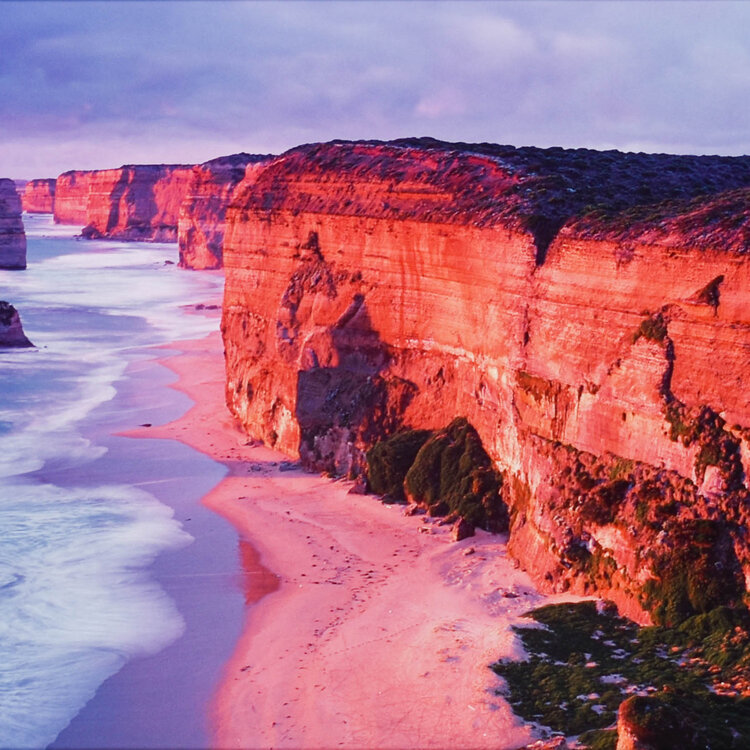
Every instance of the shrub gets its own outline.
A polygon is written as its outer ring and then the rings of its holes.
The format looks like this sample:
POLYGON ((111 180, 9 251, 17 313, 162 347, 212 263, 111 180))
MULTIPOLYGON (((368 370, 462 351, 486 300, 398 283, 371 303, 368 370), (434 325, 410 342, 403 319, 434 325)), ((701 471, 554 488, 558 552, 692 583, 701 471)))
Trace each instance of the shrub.
POLYGON ((722 541, 722 531, 717 522, 710 520, 693 520, 684 522, 674 534, 674 549, 656 564, 656 577, 645 584, 642 592, 643 602, 657 624, 673 626, 693 615, 709 612, 716 607, 727 604, 739 599, 744 588, 736 570, 736 560, 723 560, 728 548, 722 541))
POLYGON ((414 501, 426 505, 433 513, 441 511, 440 504, 446 504, 442 510, 459 515, 475 526, 495 532, 507 530, 508 516, 506 507, 501 498, 502 476, 494 467, 482 444, 476 431, 465 418, 457 418, 446 428, 436 433, 422 446, 405 478, 405 488, 414 501))
POLYGON ((663 342, 667 335, 667 325, 661 312, 642 321, 639 327, 633 336, 633 343, 637 342, 639 338, 643 337, 649 340, 659 343, 663 342))
POLYGON ((372 491, 401 503, 405 500, 403 484, 405 477, 419 451, 432 434, 429 430, 410 430, 394 434, 389 438, 374 445, 367 453, 367 472, 369 485, 372 491))

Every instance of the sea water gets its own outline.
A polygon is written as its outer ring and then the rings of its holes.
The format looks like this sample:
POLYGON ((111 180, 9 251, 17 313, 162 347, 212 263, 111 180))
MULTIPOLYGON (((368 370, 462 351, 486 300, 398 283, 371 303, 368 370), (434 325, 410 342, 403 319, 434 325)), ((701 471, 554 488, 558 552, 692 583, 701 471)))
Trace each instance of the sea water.
POLYGON ((55 226, 49 215, 24 215, 28 242, 28 268, 24 271, 0 271, 0 297, 18 308, 26 334, 36 346, 32 349, 0 349, 0 747, 43 747, 51 743, 106 679, 132 658, 159 652, 180 636, 185 624, 172 600, 149 574, 148 565, 162 552, 190 544, 192 540, 171 511, 141 486, 74 480, 107 451, 85 429, 87 417, 114 397, 128 366, 150 356, 147 348, 169 341, 204 336, 216 327, 216 320, 190 313, 189 307, 217 297, 222 281, 220 275, 185 272, 176 267, 176 245, 89 241, 76 238, 77 228, 55 226))

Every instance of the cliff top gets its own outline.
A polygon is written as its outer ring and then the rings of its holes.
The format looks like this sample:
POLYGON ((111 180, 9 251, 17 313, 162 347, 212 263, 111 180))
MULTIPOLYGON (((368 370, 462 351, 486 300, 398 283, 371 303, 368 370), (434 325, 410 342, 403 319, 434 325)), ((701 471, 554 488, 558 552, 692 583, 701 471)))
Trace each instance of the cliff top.
POLYGON ((194 164, 126 164, 119 167, 115 167, 103 169, 89 170, 69 170, 58 176, 61 177, 87 175, 104 172, 130 169, 136 169, 142 171, 154 171, 183 169, 188 170, 193 168, 194 164))
POLYGON ((251 163, 260 163, 268 161, 276 157, 274 154, 252 154, 241 152, 240 153, 217 157, 198 165, 205 168, 224 167, 243 167, 251 163))
POLYGON ((409 138, 390 141, 339 141, 295 147, 270 163, 240 197, 240 204, 258 210, 278 209, 358 215, 489 226, 498 224, 531 234, 537 247, 537 263, 543 262, 549 245, 562 227, 588 215, 587 232, 596 233, 596 217, 613 216, 638 206, 650 206, 668 201, 689 201, 697 197, 750 186, 750 157, 687 156, 576 149, 523 147, 489 144, 448 143, 429 138, 409 138), (368 183, 368 191, 354 190, 353 183, 368 183))
POLYGON ((678 244, 701 248, 713 248, 740 254, 750 252, 750 188, 740 188, 708 196, 704 195, 696 198, 633 206, 623 211, 613 212, 603 208, 594 209, 562 230, 566 235, 588 238, 659 244, 678 244))

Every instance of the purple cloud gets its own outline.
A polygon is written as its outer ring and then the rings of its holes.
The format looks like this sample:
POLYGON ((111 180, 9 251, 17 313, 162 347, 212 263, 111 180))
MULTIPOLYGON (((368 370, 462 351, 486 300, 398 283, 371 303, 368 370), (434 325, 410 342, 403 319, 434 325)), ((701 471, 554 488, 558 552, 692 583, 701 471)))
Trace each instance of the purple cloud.
POLYGON ((745 111, 750 92, 750 5, 730 2, 562 2, 457 2, 203 2, 0 3, 0 123, 0 175, 27 177, 54 175, 66 169, 114 166, 124 162, 171 161, 195 162, 233 151, 280 151, 298 143, 336 138, 387 138, 420 134, 453 140, 682 152, 738 154, 750 151, 745 111))

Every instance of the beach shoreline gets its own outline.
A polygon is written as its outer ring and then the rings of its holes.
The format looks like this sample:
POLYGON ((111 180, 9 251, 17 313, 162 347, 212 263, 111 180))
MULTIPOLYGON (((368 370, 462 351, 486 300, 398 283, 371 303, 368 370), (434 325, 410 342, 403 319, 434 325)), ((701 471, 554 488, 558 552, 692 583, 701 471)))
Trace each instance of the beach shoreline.
POLYGON ((217 332, 204 339, 170 344, 162 363, 179 376, 171 386, 189 395, 194 404, 182 417, 166 425, 129 431, 129 436, 176 439, 224 464, 228 475, 203 498, 203 504, 231 522, 246 542, 250 566, 259 564, 248 590, 245 625, 211 704, 212 746, 222 748, 290 747, 327 748, 478 747, 517 748, 535 739, 532 727, 521 722, 496 692, 501 683, 488 666, 499 658, 523 656, 510 627, 523 613, 539 605, 572 597, 543 597, 507 555, 505 538, 484 533, 458 543, 452 541, 448 528, 424 516, 404 517, 401 506, 387 506, 372 496, 350 494, 351 483, 305 473, 284 456, 252 441, 236 424, 224 405, 224 370, 221 338, 217 332))
POLYGON ((147 491, 160 503, 170 508, 174 518, 190 536, 183 545, 162 551, 137 575, 159 587, 173 602, 183 622, 183 633, 160 651, 129 657, 115 673, 97 686, 90 699, 59 733, 50 748, 205 748, 210 742, 210 729, 205 710, 242 627, 246 602, 242 560, 244 550, 232 525, 200 504, 200 498, 224 476, 224 467, 175 440, 132 440, 117 432, 139 424, 165 422, 184 412, 191 402, 184 394, 167 387, 175 374, 160 365, 151 346, 134 358, 116 387, 117 395, 89 414, 81 432, 106 450, 96 461, 54 472, 54 480, 63 487, 98 486, 104 484, 127 485, 147 491))

